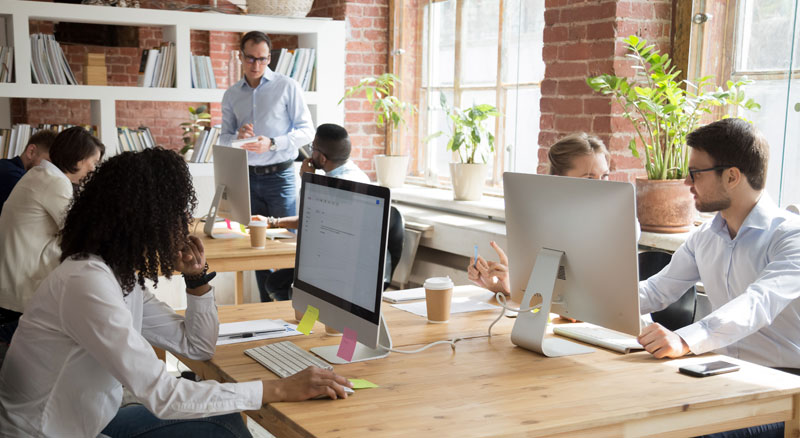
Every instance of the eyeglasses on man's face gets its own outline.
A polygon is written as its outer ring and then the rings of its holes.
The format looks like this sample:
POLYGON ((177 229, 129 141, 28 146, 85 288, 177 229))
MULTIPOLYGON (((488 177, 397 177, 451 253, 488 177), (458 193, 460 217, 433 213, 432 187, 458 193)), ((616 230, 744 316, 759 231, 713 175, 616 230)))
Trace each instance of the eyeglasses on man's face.
POLYGON ((268 63, 269 59, 265 57, 263 57, 257 58, 249 55, 245 55, 244 58, 245 62, 249 64, 257 63, 260 65, 265 65, 268 63))
POLYGON ((708 168, 702 169, 688 169, 688 171, 690 178, 693 184, 695 181, 695 174, 700 173, 712 171, 723 170, 730 168, 735 166, 727 165, 723 165, 721 166, 716 166, 708 168))

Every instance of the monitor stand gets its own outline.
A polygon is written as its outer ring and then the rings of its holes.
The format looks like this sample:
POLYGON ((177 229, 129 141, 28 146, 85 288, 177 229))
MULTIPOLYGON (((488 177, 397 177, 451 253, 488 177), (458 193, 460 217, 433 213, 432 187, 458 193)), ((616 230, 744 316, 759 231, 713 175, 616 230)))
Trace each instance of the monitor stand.
POLYGON ((541 309, 536 314, 532 311, 520 312, 512 329, 511 340, 515 345, 541 354, 548 357, 555 357, 589 353, 595 350, 560 338, 552 337, 545 338, 546 331, 553 298, 553 292, 564 251, 542 248, 537 257, 528 282, 522 302, 521 307, 528 307, 535 293, 539 293, 542 297, 541 309))
POLYGON ((204 233, 211 238, 220 239, 242 238, 245 236, 235 233, 220 233, 214 234, 213 231, 216 220, 216 214, 222 198, 224 195, 226 187, 223 183, 216 186, 215 195, 210 206, 204 227, 204 233))
POLYGON ((378 343, 377 348, 370 348, 357 341, 356 346, 351 362, 349 362, 336 355, 340 345, 336 345, 310 348, 310 351, 332 364, 344 364, 365 361, 387 357, 392 347, 392 343, 384 317, 381 315, 379 324, 378 343))

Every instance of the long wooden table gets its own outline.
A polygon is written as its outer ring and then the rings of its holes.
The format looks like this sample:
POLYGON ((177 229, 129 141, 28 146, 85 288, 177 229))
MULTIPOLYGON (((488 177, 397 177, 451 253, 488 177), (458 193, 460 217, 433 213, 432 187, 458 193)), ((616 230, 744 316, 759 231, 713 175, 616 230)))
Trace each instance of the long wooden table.
MULTIPOLYGON (((498 311, 486 311, 453 315, 448 324, 428 324, 425 319, 384 304, 383 309, 395 347, 408 347, 457 336, 462 337, 454 353, 448 346, 437 346, 415 355, 393 353, 384 359, 336 366, 336 372, 351 378, 364 378, 381 386, 375 389, 360 390, 346 400, 316 400, 299 403, 277 403, 246 413, 278 437, 356 437, 459 436, 625 437, 632 436, 689 436, 787 420, 786 437, 800 435, 800 377, 730 358, 723 359, 741 364, 739 372, 700 379, 677 373, 679 365, 714 360, 719 356, 711 354, 675 360, 659 360, 644 352, 624 355, 600 349, 591 354, 549 359, 513 345, 508 337, 514 321, 505 317, 493 328, 493 337, 486 337, 486 330, 498 311)), ((243 354, 243 350, 272 341, 259 341, 218 347, 214 360, 203 362, 184 360, 201 377, 231 382, 278 378, 243 354)), ((226 322, 264 318, 294 319, 289 302, 221 307, 219 320, 226 322)), ((312 346, 337 344, 341 338, 325 335, 323 325, 316 323, 313 335, 288 338, 306 350, 312 346)))
POLYGON ((203 223, 193 227, 192 234, 200 238, 205 248, 205 254, 210 270, 220 272, 235 272, 235 293, 234 304, 240 304, 244 302, 243 284, 244 276, 244 271, 271 269, 293 268, 295 260, 296 244, 294 239, 287 240, 285 239, 267 240, 265 248, 261 249, 252 248, 249 238, 214 239, 203 233, 203 223))

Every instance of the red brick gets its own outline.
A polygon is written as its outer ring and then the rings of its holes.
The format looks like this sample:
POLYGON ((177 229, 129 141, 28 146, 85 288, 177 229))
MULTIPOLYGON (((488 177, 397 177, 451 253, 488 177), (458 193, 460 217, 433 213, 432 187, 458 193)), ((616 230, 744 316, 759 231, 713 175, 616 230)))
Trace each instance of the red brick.
POLYGON ((582 43, 572 43, 559 46, 558 51, 558 58, 561 60, 584 60, 596 57, 591 51, 591 45, 587 43, 582 43))
POLYGON ((591 132, 592 124, 592 119, 588 117, 559 115, 559 116, 555 118, 555 128, 562 132, 591 132))
POLYGON ((594 40, 611 38, 615 38, 615 30, 614 23, 610 21, 606 21, 608 22, 595 23, 587 25, 587 38, 594 40))
POLYGON ((587 95, 593 93, 593 92, 583 79, 575 79, 571 80, 560 80, 558 83, 558 94, 563 96, 572 95, 587 95))
POLYGON ((560 19, 560 11, 558 10, 546 9, 544 13, 545 27, 549 27, 559 23, 560 19))
POLYGON ((644 167, 641 159, 628 155, 614 155, 613 160, 616 170, 631 169, 641 169, 644 167))
POLYGON ((583 112, 586 114, 611 114, 611 98, 605 97, 598 97, 596 98, 585 98, 583 101, 584 105, 583 112))
POLYGON ((585 40, 587 37, 587 29, 586 25, 576 23, 572 25, 568 26, 568 40, 572 41, 585 40))
POLYGON ((611 133, 611 124, 612 116, 594 116, 592 119, 592 125, 591 132, 596 134, 601 133, 611 133))
POLYGON ((587 66, 585 62, 557 62, 546 65, 546 77, 559 78, 586 77, 587 73, 587 66))
POLYGON ((567 41, 568 35, 568 26, 550 26, 544 28, 543 33, 543 40, 545 44, 555 42, 560 42, 567 41))
POLYGON ((583 104, 582 99, 578 98, 564 98, 560 99, 557 99, 554 104, 554 113, 559 114, 582 114, 583 110, 583 104))

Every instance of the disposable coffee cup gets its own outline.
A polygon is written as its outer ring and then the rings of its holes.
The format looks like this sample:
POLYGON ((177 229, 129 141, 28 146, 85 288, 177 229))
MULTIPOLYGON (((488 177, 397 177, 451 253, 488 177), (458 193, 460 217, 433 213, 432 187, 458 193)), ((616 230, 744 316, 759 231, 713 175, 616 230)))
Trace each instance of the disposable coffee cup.
POLYGON ((250 233, 251 247, 256 248, 265 248, 266 238, 266 233, 267 225, 266 221, 257 221, 253 220, 248 224, 250 233))
POLYGON ((433 277, 427 279, 423 285, 426 295, 426 304, 428 321, 432 323, 443 323, 449 320, 452 297, 452 293, 454 285, 452 281, 449 277, 433 277))

